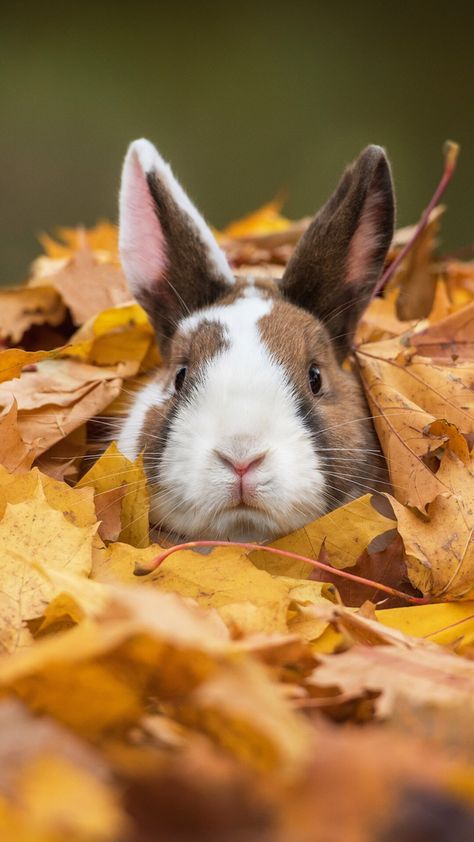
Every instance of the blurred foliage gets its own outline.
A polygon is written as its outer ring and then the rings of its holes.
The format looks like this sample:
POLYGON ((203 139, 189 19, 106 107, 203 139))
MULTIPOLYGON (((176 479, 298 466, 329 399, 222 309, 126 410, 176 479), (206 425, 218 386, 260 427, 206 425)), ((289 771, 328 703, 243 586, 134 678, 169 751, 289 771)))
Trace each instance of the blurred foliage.
POLYGON ((452 250, 469 244, 471 237, 473 159, 468 147, 473 135, 471 33, 472 4, 454 1, 447 9, 416 2, 407 10, 377 3, 265 2, 148 3, 138 0, 132 4, 69 4, 20 2, 3 11, 0 39, 2 130, 0 134, 0 284, 21 280, 37 250, 35 235, 58 224, 92 223, 99 217, 115 218, 121 159, 130 140, 145 134, 158 145, 211 222, 220 226, 272 197, 282 188, 287 191, 286 214, 296 218, 314 211, 333 187, 344 165, 369 141, 385 145, 393 162, 398 197, 400 226, 414 221, 429 198, 439 174, 440 147, 447 136, 460 142, 462 149, 459 171, 446 199, 450 209, 444 227, 443 248, 452 250))

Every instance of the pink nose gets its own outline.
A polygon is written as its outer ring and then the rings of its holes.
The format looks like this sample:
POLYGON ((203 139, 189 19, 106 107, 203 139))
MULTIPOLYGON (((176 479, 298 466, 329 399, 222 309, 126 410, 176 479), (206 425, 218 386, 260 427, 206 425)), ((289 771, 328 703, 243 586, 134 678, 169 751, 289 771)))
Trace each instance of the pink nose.
POLYGON ((248 472, 262 463, 265 458, 266 453, 262 453, 255 457, 244 460, 231 457, 218 451, 215 451, 220 460, 232 468, 233 471, 241 478, 248 472))

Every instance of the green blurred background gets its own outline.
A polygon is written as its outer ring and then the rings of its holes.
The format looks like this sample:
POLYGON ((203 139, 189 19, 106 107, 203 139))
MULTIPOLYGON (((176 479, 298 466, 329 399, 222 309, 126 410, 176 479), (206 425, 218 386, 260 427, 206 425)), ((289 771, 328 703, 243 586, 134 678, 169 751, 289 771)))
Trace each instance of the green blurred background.
POLYGON ((130 3, 17 3, 1 13, 0 40, 1 87, 0 92, 0 283, 18 282, 27 274, 29 262, 40 251, 34 235, 57 225, 91 224, 101 217, 115 218, 121 161, 129 141, 145 135, 156 143, 209 220, 219 226, 269 200, 283 187, 287 192, 286 214, 294 218, 313 212, 333 187, 343 167, 369 141, 385 145, 393 162, 398 199, 398 224, 413 223, 430 197, 442 169, 441 148, 446 137, 459 141, 462 147, 458 171, 445 197, 450 209, 443 225, 443 249, 455 250, 472 242, 474 154, 472 150, 473 128, 472 2, 389 4, 370 2, 245 2, 148 3, 136 0, 130 3))

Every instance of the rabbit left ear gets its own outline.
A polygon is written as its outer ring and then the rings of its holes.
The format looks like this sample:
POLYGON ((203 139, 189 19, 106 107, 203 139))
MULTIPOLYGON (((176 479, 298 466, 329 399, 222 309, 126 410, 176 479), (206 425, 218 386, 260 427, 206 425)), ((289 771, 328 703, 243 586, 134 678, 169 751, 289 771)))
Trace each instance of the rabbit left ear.
POLYGON ((292 302, 311 312, 323 322, 331 334, 338 356, 342 359, 350 349, 353 334, 358 320, 369 300, 382 269, 393 236, 394 224, 394 197, 390 167, 384 150, 377 146, 368 146, 345 172, 336 190, 317 215, 301 239, 286 269, 281 282, 281 290, 292 302))
POLYGON ((234 283, 234 277, 224 254, 219 247, 211 231, 174 176, 169 166, 150 142, 140 139, 131 144, 124 163, 120 195, 120 224, 119 241, 121 260, 132 292, 147 312, 163 346, 173 333, 179 320, 193 310, 206 306, 225 293, 229 285, 234 283))

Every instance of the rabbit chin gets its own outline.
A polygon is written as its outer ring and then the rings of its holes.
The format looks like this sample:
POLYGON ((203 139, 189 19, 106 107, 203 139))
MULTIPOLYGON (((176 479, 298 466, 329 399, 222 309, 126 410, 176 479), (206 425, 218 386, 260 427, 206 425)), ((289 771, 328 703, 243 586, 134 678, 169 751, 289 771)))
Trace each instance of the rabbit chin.
MULTIPOLYGON (((311 520, 323 513, 323 505, 315 503, 313 511, 301 512, 290 517, 278 518, 277 513, 273 515, 258 508, 244 506, 223 508, 209 516, 209 511, 195 508, 191 511, 184 511, 175 510, 169 517, 160 519, 156 517, 155 528, 174 539, 201 540, 222 540, 240 542, 267 542, 285 535, 302 527, 311 520)), ((157 510, 154 506, 152 496, 151 505, 151 513, 157 510)))

